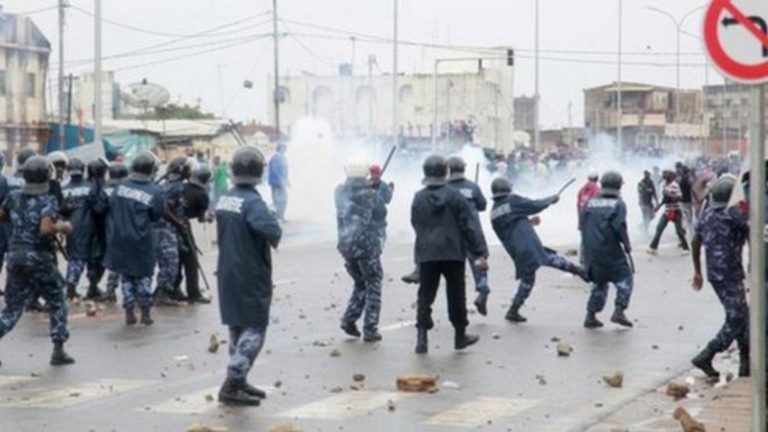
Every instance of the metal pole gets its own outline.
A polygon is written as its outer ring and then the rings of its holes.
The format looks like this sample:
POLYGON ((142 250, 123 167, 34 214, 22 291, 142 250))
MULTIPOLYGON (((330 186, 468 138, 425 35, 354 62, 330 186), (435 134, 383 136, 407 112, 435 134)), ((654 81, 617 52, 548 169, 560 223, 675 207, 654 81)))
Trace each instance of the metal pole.
POLYGON ((756 85, 751 88, 752 97, 750 123, 750 153, 751 162, 750 207, 751 218, 750 243, 751 267, 750 265, 751 297, 750 331, 752 398, 752 432, 766 432, 766 376, 765 372, 766 360, 766 322, 765 263, 766 265, 764 232, 765 222, 765 174, 765 102, 763 85, 756 85))
POLYGON ((722 139, 723 155, 727 156, 729 150, 728 139, 728 129, 726 109, 727 85, 727 80, 725 77, 723 83, 722 99, 721 110, 722 116, 721 121, 722 135, 722 139))
POLYGON ((536 0, 535 5, 535 80, 534 103, 534 150, 538 151, 540 148, 540 62, 540 39, 539 35, 540 31, 540 4, 539 0, 536 0))
POLYGON ((65 86, 64 69, 64 56, 65 46, 64 42, 65 12, 65 4, 64 0, 59 0, 58 4, 59 12, 59 57, 58 80, 59 120, 59 125, 58 129, 59 133, 59 150, 63 151, 65 148, 65 126, 64 128, 66 104, 64 86, 65 86))
POLYGON ((394 21, 393 53, 393 76, 392 113, 393 119, 392 117, 393 146, 397 149, 399 142, 399 131, 398 110, 399 106, 398 95, 398 63, 399 25, 398 21, 399 17, 398 10, 398 0, 394 0, 394 21))
POLYGON ((373 134, 373 94, 374 96, 373 87, 373 68, 374 56, 369 54, 368 61, 368 121, 368 134, 370 138, 373 134))
POLYGON ((275 131, 276 135, 275 139, 279 142, 281 133, 280 116, 280 102, 279 98, 280 94, 279 90, 280 86, 279 68, 279 44, 278 27, 277 0, 273 0, 273 26, 274 48, 274 81, 275 83, 273 93, 275 131))
POLYGON ((102 19, 101 0, 95 0, 95 54, 94 99, 95 108, 94 113, 94 143, 100 144, 102 141, 102 27, 102 19))
POLYGON ((623 152, 623 126, 622 97, 622 46, 623 24, 623 0, 619 0, 619 7, 618 14, 619 18, 618 33, 618 72, 617 95, 617 141, 618 149, 623 152))
POLYGON ((676 72, 676 85, 675 108, 675 120, 676 138, 679 143, 680 137, 680 110, 681 74, 681 30, 680 25, 676 23, 676 72))
POLYGON ((438 90, 439 92, 438 83, 438 74, 439 60, 435 60, 434 65, 433 82, 434 86, 433 93, 434 98, 433 107, 433 116, 432 139, 432 151, 433 153, 437 151, 438 122, 438 90))

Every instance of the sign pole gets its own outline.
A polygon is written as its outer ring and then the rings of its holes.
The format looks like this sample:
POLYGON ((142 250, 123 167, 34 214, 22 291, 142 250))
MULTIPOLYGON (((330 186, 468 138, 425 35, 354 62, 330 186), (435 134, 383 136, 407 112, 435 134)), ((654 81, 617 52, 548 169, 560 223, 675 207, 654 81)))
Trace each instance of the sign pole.
POLYGON ((766 319, 765 266, 766 262, 765 251, 765 202, 766 192, 765 143, 765 108, 764 85, 755 85, 751 87, 752 99, 750 110, 750 153, 751 167, 750 196, 750 251, 751 257, 750 282, 751 292, 750 335, 752 395, 752 432, 766 432, 766 319))

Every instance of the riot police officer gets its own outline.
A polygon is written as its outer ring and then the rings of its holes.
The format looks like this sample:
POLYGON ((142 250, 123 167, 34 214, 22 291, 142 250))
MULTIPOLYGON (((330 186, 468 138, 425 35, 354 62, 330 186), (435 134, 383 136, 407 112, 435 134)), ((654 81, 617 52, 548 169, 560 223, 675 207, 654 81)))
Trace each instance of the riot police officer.
MULTIPOLYGON (((109 179, 104 188, 104 193, 108 199, 112 197, 115 189, 128 175, 128 168, 121 162, 112 162, 109 167, 109 179)), ((107 277, 106 291, 103 297, 104 301, 111 303, 115 303, 117 299, 116 297, 116 293, 120 280, 119 274, 109 270, 107 277)))
POLYGON ((179 237, 180 244, 179 251, 179 268, 174 285, 174 293, 180 293, 182 279, 186 279, 186 300, 191 304, 208 304, 212 301, 202 294, 200 288, 198 270, 203 271, 199 267, 196 242, 190 221, 196 219, 202 223, 211 222, 209 208, 210 200, 208 192, 208 184, 213 174, 207 167, 203 166, 192 171, 189 181, 184 184, 184 216, 183 220, 185 227, 184 233, 185 237, 179 237), (184 275, 182 278, 182 270, 184 275))

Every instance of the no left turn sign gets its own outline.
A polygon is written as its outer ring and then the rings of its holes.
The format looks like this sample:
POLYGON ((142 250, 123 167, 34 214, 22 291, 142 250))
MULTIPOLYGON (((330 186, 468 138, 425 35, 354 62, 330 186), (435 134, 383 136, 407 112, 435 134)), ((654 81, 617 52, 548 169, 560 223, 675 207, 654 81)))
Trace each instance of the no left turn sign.
POLYGON ((713 65, 725 75, 735 81, 750 84, 755 84, 768 82, 768 0, 714 0, 707 10, 704 22, 704 37, 705 49, 713 65))

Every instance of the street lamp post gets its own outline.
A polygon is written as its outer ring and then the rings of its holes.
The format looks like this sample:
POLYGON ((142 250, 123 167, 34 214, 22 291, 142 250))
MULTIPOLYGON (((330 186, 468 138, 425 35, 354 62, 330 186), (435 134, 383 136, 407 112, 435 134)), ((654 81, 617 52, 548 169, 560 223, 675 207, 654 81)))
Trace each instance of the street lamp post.
POLYGON ((399 111, 398 67, 399 23, 398 0, 394 0, 394 31, 393 56, 393 72, 392 107, 393 105, 392 118, 393 145, 396 149, 399 144, 398 109, 399 111))
POLYGON ((95 49, 94 82, 94 142, 97 146, 101 145, 102 139, 102 15, 101 0, 95 0, 94 8, 95 16, 95 49))
POLYGON ((540 4, 539 0, 536 0, 535 5, 535 81, 534 104, 534 150, 539 151, 540 149, 540 69, 539 63, 540 57, 540 4))

